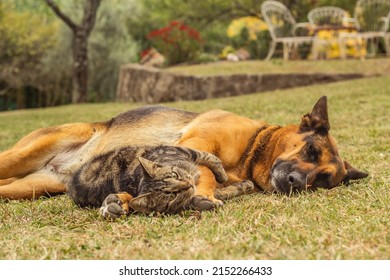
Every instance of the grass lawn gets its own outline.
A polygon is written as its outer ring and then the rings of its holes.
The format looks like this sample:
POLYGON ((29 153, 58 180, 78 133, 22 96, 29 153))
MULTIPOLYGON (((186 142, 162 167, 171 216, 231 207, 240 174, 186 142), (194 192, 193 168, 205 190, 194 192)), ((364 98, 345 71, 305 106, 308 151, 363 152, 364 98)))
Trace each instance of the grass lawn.
POLYGON ((356 59, 344 60, 313 60, 285 61, 276 59, 268 62, 259 60, 253 60, 238 62, 233 62, 223 61, 216 63, 170 67, 165 71, 188 75, 204 76, 245 73, 248 74, 271 73, 349 73, 363 73, 368 75, 383 74, 390 75, 390 58, 375 58, 362 61, 356 59))
MULTIPOLYGON (((369 172, 369 177, 351 185, 290 197, 274 194, 253 194, 226 202, 222 208, 199 215, 189 212, 179 215, 157 217, 134 215, 111 223, 100 219, 96 209, 80 209, 65 195, 31 201, 0 201, 0 259, 390 259, 390 77, 377 77, 316 86, 307 87, 205 101, 175 103, 168 106, 201 112, 213 108, 222 108, 251 118, 266 120, 272 124, 298 123, 302 115, 310 111, 317 99, 323 95, 328 95, 331 132, 338 141, 341 156, 358 168, 369 172)), ((0 113, 0 149, 4 150, 13 144, 23 135, 36 128, 70 122, 104 120, 140 104, 107 103, 102 104, 73 105, 37 110, 24 110, 0 113)))

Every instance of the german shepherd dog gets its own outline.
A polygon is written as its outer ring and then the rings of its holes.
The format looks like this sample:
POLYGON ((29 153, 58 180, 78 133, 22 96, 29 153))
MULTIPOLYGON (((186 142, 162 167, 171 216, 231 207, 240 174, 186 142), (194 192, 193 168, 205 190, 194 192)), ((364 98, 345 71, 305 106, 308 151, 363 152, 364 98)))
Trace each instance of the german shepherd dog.
MULTIPOLYGON (((315 105, 310 113, 304 115, 299 125, 278 126, 240 116, 221 110, 214 110, 198 114, 161 106, 147 106, 125 112, 105 122, 87 123, 75 123, 40 129, 32 132, 20 140, 16 145, 0 154, 0 197, 10 199, 32 199, 45 195, 52 195, 66 192, 71 179, 80 166, 95 156, 114 149, 132 145, 176 145, 211 153, 219 157, 228 175, 228 182, 218 187, 213 173, 204 166, 199 166, 200 176, 193 201, 194 208, 202 210, 209 209, 223 202, 214 196, 216 188, 220 187, 223 195, 224 186, 228 193, 218 198, 232 197, 228 192, 235 186, 242 187, 241 182, 251 182, 257 191, 274 191, 288 194, 308 189, 313 190, 320 187, 329 189, 347 181, 367 177, 367 173, 358 170, 340 158, 335 141, 328 132, 330 128, 327 109, 327 99, 324 95, 315 105)), ((128 195, 120 198, 124 200, 130 199, 128 195)))

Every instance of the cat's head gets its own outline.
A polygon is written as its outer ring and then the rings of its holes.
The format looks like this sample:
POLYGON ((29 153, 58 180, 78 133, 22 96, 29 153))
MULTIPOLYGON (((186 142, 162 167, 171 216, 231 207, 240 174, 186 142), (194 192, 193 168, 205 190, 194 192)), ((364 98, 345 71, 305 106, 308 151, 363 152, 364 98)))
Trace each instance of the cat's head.
POLYGON ((141 184, 141 190, 140 195, 130 201, 130 206, 135 210, 146 213, 156 212, 159 213, 176 213, 184 208, 188 207, 194 194, 197 181, 199 177, 198 171, 194 172, 194 170, 169 164, 163 164, 151 161, 140 156, 139 160, 144 173, 144 177, 141 184))

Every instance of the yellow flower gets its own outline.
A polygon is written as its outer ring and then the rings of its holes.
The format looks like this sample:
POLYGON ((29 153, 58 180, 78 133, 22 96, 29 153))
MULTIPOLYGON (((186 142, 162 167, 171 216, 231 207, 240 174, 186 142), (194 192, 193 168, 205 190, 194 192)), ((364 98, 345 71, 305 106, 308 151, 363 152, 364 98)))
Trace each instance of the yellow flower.
MULTIPOLYGON (((351 32, 347 30, 341 30, 337 31, 331 30, 321 30, 315 35, 320 39, 327 41, 326 48, 327 49, 321 50, 326 53, 326 58, 339 58, 340 56, 339 36, 345 33, 354 33, 356 32, 351 32)), ((346 49, 346 55, 349 57, 358 57, 361 55, 365 55, 366 51, 366 47, 364 43, 361 38, 357 38, 352 36, 347 38, 344 42, 346 49)))
POLYGON ((239 35, 241 31, 243 28, 247 28, 249 33, 249 36, 251 40, 256 40, 257 36, 256 37, 256 33, 263 30, 267 30, 267 26, 264 21, 263 21, 256 17, 250 16, 246 17, 243 17, 232 21, 227 30, 227 36, 231 38, 239 35))
POLYGON ((231 46, 225 46, 220 55, 220 58, 225 59, 229 53, 232 53, 236 50, 231 46))

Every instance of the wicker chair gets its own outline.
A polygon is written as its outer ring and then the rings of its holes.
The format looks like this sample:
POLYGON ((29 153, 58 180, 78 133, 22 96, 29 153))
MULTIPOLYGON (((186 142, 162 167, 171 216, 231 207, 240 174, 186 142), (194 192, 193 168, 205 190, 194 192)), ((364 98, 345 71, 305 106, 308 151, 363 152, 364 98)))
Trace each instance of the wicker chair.
POLYGON ((341 8, 329 6, 324 6, 326 7, 321 7, 313 9, 308 13, 308 17, 309 23, 313 26, 343 26, 344 20, 347 14, 347 12, 341 8))
POLYGON ((286 61, 292 52, 295 54, 297 53, 298 46, 307 43, 312 43, 314 37, 306 36, 298 36, 297 32, 299 28, 306 28, 310 25, 307 23, 296 23, 296 21, 287 7, 281 3, 276 1, 264 1, 261 6, 261 10, 263 18, 267 24, 272 39, 269 51, 265 60, 269 60, 275 52, 276 46, 279 42, 283 44, 283 57, 286 61))
POLYGON ((390 0, 358 0, 355 7, 353 20, 357 26, 359 31, 364 39, 371 42, 374 56, 375 55, 379 40, 379 38, 385 38, 385 46, 387 55, 390 55, 389 35, 388 31, 389 27, 390 15, 390 0))
MULTIPOLYGON (((388 32, 385 32, 384 37, 384 42, 387 56, 390 56, 390 31, 386 31, 388 32)), ((389 20, 390 22, 390 12, 388 15, 389 20)))

